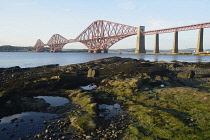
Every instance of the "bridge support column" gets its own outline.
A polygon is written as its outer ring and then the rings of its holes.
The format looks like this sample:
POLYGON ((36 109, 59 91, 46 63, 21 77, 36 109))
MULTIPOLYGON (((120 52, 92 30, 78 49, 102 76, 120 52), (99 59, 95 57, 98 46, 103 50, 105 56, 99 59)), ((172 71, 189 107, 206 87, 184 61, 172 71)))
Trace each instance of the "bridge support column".
POLYGON ((145 35, 142 34, 142 31, 145 31, 145 26, 139 26, 137 30, 137 40, 135 53, 146 53, 145 46, 145 35))
POLYGON ((199 28, 198 39, 196 51, 196 53, 203 52, 203 28, 201 28, 200 30, 199 28))
POLYGON ((156 34, 155 37, 154 49, 154 53, 159 53, 159 34, 156 34))
POLYGON ((93 53, 93 51, 92 50, 88 50, 88 53, 93 53))
POLYGON ((172 53, 178 53, 178 32, 176 32, 178 31, 174 32, 174 39, 173 44, 172 53))
POLYGON ((104 53, 108 53, 108 49, 104 49, 104 53))
POLYGON ((101 52, 100 48, 99 50, 94 50, 94 53, 101 53, 101 52))

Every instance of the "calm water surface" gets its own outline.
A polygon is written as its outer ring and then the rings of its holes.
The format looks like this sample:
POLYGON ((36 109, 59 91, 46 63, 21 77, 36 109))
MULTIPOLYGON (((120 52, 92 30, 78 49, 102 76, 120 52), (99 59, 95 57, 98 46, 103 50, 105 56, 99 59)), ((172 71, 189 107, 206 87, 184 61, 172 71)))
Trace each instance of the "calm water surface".
POLYGON ((38 96, 34 98, 41 98, 45 100, 45 102, 49 103, 51 107, 52 106, 62 106, 70 102, 69 101, 67 98, 55 96, 38 96))
POLYGON ((61 66, 67 65, 71 64, 82 63, 98 59, 111 57, 116 56, 118 56, 124 58, 131 58, 148 60, 153 61, 165 61, 169 62, 175 60, 179 61, 192 62, 210 62, 210 56, 184 56, 178 55, 180 56, 168 55, 130 55, 125 53, 121 54, 115 53, 102 54, 104 53, 99 54, 81 53, 58 53, 38 52, 0 52, 0 68, 4 67, 8 67, 19 66, 23 68, 28 67, 34 67, 43 65, 54 64, 58 64, 61 66))
POLYGON ((3 140, 17 140, 21 137, 24 137, 30 135, 34 135, 40 133, 46 129, 46 125, 42 122, 46 121, 53 120, 59 116, 55 114, 44 113, 38 112, 23 112, 19 114, 15 114, 10 116, 4 117, 1 119, 0 120, 0 139, 3 140))

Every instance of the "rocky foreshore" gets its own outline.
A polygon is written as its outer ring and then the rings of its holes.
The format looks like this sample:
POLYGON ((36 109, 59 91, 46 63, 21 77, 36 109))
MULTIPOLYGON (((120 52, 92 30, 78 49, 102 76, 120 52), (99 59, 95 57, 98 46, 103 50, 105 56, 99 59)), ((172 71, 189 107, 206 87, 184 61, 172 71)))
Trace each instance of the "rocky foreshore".
MULTIPOLYGON (((58 119, 42 122, 47 126, 44 131, 35 135, 28 134, 18 139, 50 139, 54 140, 61 139, 94 139, 105 139, 109 140, 114 139, 204 139, 210 139, 210 125, 209 121, 210 115, 210 63, 197 63, 179 62, 175 61, 168 63, 163 61, 157 62, 152 62, 128 58, 112 57, 88 62, 84 63, 64 66, 53 65, 49 65, 31 68, 24 68, 16 67, 0 69, 0 118, 22 112, 31 111, 58 114, 58 119), (38 98, 33 98, 36 96, 59 96, 68 98, 70 102, 62 106, 52 107, 42 99, 38 98)), ((0 133, 6 130, 2 129, 0 133)), ((11 138, 15 136, 11 135, 11 138)))

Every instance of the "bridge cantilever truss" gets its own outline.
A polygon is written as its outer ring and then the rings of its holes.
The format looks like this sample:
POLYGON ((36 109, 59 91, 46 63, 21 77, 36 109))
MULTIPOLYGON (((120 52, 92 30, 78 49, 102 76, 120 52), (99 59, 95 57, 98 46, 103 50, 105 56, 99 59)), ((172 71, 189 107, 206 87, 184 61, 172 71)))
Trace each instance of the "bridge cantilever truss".
POLYGON ((69 41, 69 40, 58 34, 54 34, 50 39, 47 44, 50 48, 50 51, 53 52, 61 51, 64 45, 68 43, 69 41))
POLYGON ((40 39, 38 39, 34 47, 35 47, 35 49, 37 52, 42 51, 43 51, 43 49, 45 45, 40 39))
POLYGON ((53 35, 46 45, 42 42, 43 43, 39 42, 42 40, 38 40, 35 46, 37 52, 43 50, 44 45, 45 46, 49 46, 51 52, 61 51, 64 45, 68 43, 78 42, 82 43, 90 50, 105 50, 109 49, 112 45, 124 38, 137 34, 137 27, 130 26, 122 24, 112 22, 103 20, 99 20, 95 21, 91 24, 80 34, 74 39, 69 39, 69 40, 58 34, 53 35))
POLYGON ((137 33, 137 28, 135 27, 130 26, 112 22, 101 20, 99 20, 94 22, 84 30, 81 34, 77 36, 75 40, 84 44, 90 50, 106 50, 112 46, 114 44, 120 40, 124 38, 129 36, 134 35, 137 33))

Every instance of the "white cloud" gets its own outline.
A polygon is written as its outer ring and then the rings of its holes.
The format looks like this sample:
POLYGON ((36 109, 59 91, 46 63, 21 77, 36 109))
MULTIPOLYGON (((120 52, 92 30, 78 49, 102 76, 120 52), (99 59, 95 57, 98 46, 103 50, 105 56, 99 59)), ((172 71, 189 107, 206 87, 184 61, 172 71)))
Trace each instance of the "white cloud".
POLYGON ((129 0, 116 0, 117 4, 118 7, 125 10, 132 10, 136 8, 136 7, 133 1, 129 0))

